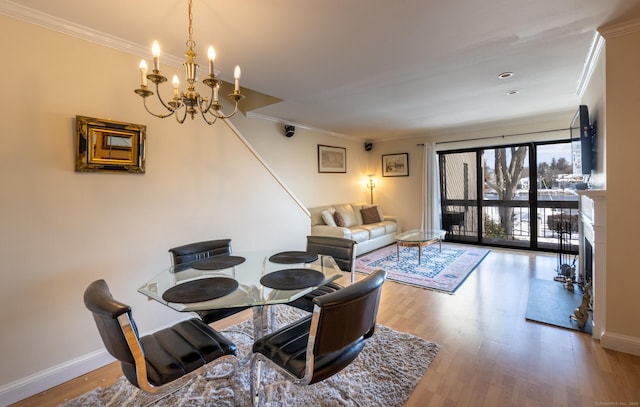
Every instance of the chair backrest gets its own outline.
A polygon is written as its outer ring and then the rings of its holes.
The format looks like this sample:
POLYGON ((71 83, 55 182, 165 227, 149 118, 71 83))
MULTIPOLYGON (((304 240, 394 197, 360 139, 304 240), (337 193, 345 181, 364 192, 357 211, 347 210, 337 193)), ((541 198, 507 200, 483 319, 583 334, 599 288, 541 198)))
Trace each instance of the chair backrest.
POLYGON ((306 250, 311 253, 332 256, 341 270, 351 272, 354 270, 357 244, 354 240, 343 238, 327 236, 307 236, 307 245, 306 250))
POLYGON ((135 361, 122 329, 121 324, 121 320, 126 317, 129 321, 136 337, 138 337, 138 332, 131 314, 131 307, 118 301, 113 298, 105 281, 101 279, 93 282, 88 286, 84 293, 84 302, 86 307, 91 311, 101 337, 108 352, 114 357, 124 364, 135 366, 135 361))
POLYGON ((314 298, 314 311, 312 319, 307 356, 311 351, 315 359, 322 356, 345 348, 354 343, 370 337, 374 333, 382 286, 387 273, 383 270, 379 269, 360 281, 335 292, 314 298))
POLYGON ((212 256, 225 254, 230 256, 231 252, 231 239, 218 239, 216 240, 205 241, 192 243, 169 249, 172 259, 173 266, 174 265, 185 263, 197 260, 205 259, 212 256))

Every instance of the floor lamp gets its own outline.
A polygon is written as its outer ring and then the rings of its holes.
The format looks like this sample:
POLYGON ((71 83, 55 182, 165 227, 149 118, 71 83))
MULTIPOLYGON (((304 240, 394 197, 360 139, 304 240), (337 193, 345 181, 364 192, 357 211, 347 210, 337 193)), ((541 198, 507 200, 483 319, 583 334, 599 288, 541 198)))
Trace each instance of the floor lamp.
POLYGON ((372 206, 373 202, 373 191, 375 188, 375 181, 373 177, 375 175, 370 173, 368 182, 366 186, 370 191, 370 203, 372 206))

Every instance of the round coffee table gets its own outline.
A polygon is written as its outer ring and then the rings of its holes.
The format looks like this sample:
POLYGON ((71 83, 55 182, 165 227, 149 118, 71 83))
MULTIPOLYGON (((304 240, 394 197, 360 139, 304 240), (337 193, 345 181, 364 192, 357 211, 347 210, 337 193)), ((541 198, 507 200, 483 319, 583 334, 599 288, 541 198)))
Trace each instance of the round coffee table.
POLYGON ((421 254, 422 248, 431 244, 438 242, 440 246, 440 252, 442 249, 442 238, 446 235, 446 231, 442 230, 424 230, 416 229, 396 235, 397 257, 399 261, 399 246, 418 246, 418 263, 421 264, 421 254))

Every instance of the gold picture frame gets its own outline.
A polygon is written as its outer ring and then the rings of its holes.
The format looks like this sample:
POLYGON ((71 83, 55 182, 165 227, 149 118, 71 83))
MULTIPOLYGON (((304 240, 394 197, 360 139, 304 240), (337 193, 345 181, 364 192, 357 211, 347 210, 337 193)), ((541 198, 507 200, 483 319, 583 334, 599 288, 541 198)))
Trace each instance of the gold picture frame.
POLYGON ((75 150, 76 155, 75 170, 79 172, 95 172, 99 171, 116 172, 145 173, 145 156, 146 126, 142 125, 83 116, 76 116, 75 136, 76 141, 75 150))

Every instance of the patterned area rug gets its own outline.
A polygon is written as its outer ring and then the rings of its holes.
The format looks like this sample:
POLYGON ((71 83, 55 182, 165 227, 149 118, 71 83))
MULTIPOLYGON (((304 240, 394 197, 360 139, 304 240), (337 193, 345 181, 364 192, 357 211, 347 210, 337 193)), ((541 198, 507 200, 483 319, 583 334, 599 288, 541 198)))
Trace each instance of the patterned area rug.
MULTIPOLYGON (((330 378, 310 386, 295 385, 271 368, 263 369, 262 382, 263 396, 262 405, 267 407, 352 406, 403 406, 435 357, 439 349, 439 345, 406 333, 399 332, 378 324, 374 335, 369 339, 360 355, 347 368, 330 378)), ((206 380, 201 376, 196 377, 178 391, 160 400, 139 390, 122 377, 114 384, 105 388, 97 388, 79 397, 64 403, 61 407, 129 407, 151 405, 163 407, 190 406, 250 406, 249 392, 250 380, 250 363, 245 363, 231 378, 206 380)), ((234 331, 252 333, 252 321, 246 321, 223 332, 238 345, 240 358, 247 355, 252 345, 251 339, 234 331)), ((287 306, 276 306, 276 326, 282 326, 304 316, 306 312, 287 306)), ((209 368, 215 374, 226 365, 215 365, 209 368)))
POLYGON ((387 279, 396 281, 442 292, 453 294, 471 273, 489 253, 490 250, 466 246, 461 246, 443 243, 441 252, 438 243, 422 248, 421 263, 418 263, 418 247, 400 247, 400 259, 398 260, 396 244, 387 246, 359 257, 356 261, 355 270, 368 274, 377 269, 381 268, 387 271, 387 279))

